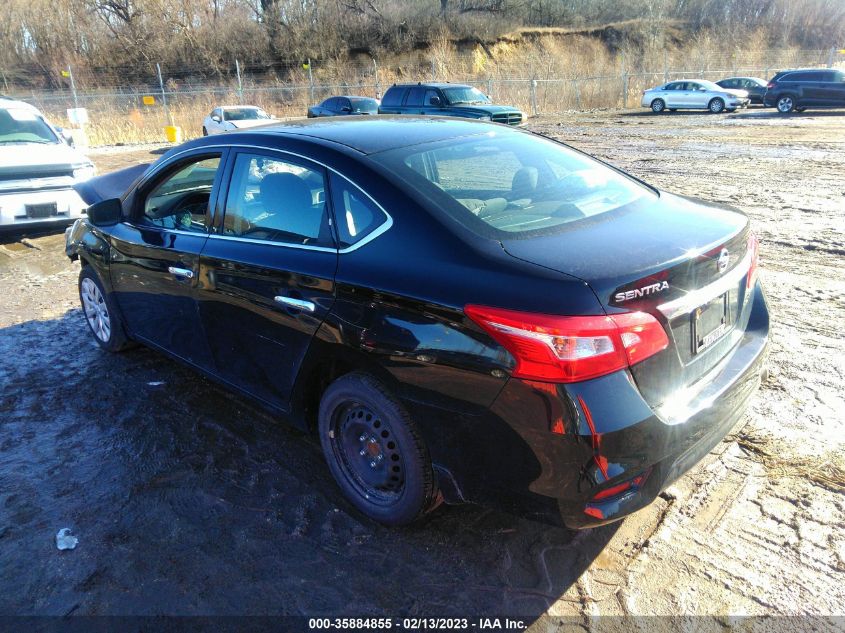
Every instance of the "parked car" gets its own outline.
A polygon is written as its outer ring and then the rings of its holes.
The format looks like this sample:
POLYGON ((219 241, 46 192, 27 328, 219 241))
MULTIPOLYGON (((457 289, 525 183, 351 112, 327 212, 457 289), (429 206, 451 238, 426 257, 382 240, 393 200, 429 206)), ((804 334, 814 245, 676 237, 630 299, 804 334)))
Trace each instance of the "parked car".
POLYGON ((523 112, 513 106, 493 105, 488 96, 475 88, 467 85, 443 83, 418 83, 414 84, 395 84, 386 91, 379 107, 379 114, 401 114, 453 116, 489 121, 511 125, 520 125, 527 117, 523 112))
POLYGON ((214 108, 204 120, 202 130, 203 136, 212 135, 234 130, 254 127, 267 124, 272 122, 273 117, 257 106, 242 106, 221 106, 214 108))
POLYGON ((328 116, 363 115, 371 115, 378 114, 379 101, 373 98, 357 96, 338 96, 328 98, 318 105, 309 107, 307 113, 308 118, 328 116))
POLYGON ((73 188, 75 184, 95 176, 95 168, 91 161, 78 150, 70 146, 70 137, 65 135, 62 130, 50 124, 36 107, 21 101, 0 96, 0 229, 38 228, 67 223, 83 215, 87 206, 73 188))
POLYGON ((751 104, 762 104, 767 88, 767 82, 762 79, 754 77, 731 77, 716 82, 717 85, 723 88, 738 90, 743 90, 747 92, 751 104))
POLYGON ((780 113, 801 112, 808 108, 845 107, 845 71, 833 69, 801 69, 782 71, 776 74, 767 85, 767 91, 764 98, 764 105, 768 107, 776 107, 780 113))
POLYGON ((716 113, 720 113, 726 110, 731 111, 748 106, 749 102, 748 92, 744 90, 735 90, 722 87, 712 82, 704 80, 684 81, 675 81, 644 91, 640 106, 649 108, 656 113, 660 113, 666 110, 674 111, 680 109, 701 109, 716 113))
POLYGON ((126 172, 127 191, 121 198, 100 200, 67 232, 66 254, 80 262, 79 289, 86 322, 99 346, 117 352, 134 340, 159 350, 252 397, 292 423, 317 434, 331 472, 351 505, 385 524, 407 524, 441 501, 486 503, 526 516, 583 528, 618 519, 646 505, 715 446, 742 415, 763 373, 770 317, 758 278, 757 243, 745 214, 658 190, 560 143, 510 127, 443 117, 349 117, 234 132, 219 140, 197 139, 169 151, 140 177, 126 172))

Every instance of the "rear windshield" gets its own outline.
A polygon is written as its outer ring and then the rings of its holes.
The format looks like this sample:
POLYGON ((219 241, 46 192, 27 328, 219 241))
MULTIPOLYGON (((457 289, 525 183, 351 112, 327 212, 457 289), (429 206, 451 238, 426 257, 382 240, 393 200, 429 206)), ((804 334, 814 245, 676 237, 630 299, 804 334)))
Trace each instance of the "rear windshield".
POLYGON ((11 108, 7 109, 0 109, 0 144, 4 145, 23 144, 53 144, 58 143, 58 139, 51 129, 38 114, 28 109, 20 108, 11 108))
POLYGON ((223 118, 227 121, 251 120, 258 119, 269 119, 270 117, 267 113, 260 109, 256 108, 228 108, 223 111, 223 118))
POLYGON ((502 133, 497 131, 483 135, 396 149, 371 156, 402 177, 401 181, 414 187, 435 206, 480 235, 497 239, 511 239, 549 233, 567 224, 615 210, 641 199, 657 197, 653 191, 630 178, 576 151, 541 137, 519 132, 502 133))
POLYGON ((364 98, 350 97, 349 99, 353 112, 375 112, 378 108, 378 101, 370 98, 364 98))

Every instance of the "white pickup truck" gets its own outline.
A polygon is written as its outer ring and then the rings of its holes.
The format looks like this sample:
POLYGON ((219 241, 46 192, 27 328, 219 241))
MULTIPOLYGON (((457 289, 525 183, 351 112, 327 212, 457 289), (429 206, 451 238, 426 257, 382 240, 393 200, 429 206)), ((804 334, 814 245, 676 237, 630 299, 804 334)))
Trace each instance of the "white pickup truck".
POLYGON ((95 176, 95 168, 91 161, 79 151, 69 145, 61 130, 51 125, 35 107, 24 102, 0 97, 0 230, 66 224, 84 215, 87 206, 72 186, 95 176))

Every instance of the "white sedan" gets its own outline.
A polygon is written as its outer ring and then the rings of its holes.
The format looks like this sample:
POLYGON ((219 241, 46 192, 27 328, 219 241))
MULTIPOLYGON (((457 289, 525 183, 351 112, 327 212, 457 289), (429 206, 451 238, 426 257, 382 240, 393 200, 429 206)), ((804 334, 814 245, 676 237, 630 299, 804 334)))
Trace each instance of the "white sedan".
POLYGON ((678 109, 697 109, 708 110, 714 113, 720 113, 726 110, 731 111, 748 106, 750 100, 747 90, 727 89, 707 80, 685 80, 675 81, 644 91, 641 106, 649 108, 656 113, 660 113, 666 110, 674 111, 678 109))
POLYGON ((214 108, 210 114, 204 119, 202 131, 204 136, 217 134, 233 130, 254 127, 270 123, 274 118, 262 109, 256 106, 242 106, 221 106, 214 108))

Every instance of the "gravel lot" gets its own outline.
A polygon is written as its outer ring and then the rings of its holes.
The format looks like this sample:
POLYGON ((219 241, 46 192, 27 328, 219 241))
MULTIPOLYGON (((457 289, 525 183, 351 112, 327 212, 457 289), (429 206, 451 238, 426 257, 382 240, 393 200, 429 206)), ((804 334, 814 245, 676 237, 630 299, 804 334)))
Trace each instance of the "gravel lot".
MULTIPOLYGON (((0 614, 166 614, 445 615, 498 614, 577 616, 600 614, 798 614, 845 615, 845 339, 840 331, 845 318, 845 112, 810 112, 785 118, 768 111, 754 110, 730 115, 598 112, 532 119, 529 128, 573 144, 668 190, 737 206, 748 212, 761 239, 762 277, 772 312, 771 378, 755 399, 745 421, 703 462, 645 510, 619 524, 576 534, 475 507, 441 508, 419 529, 389 530, 360 519, 339 497, 314 441, 279 424, 247 402, 226 393, 188 369, 143 348, 113 356, 99 351, 87 331, 76 297, 77 268, 63 256, 61 235, 7 241, 0 249, 0 594, 0 614), (63 527, 70 527, 81 541, 74 551, 58 552, 53 537, 63 527)), ((101 172, 157 158, 154 146, 91 150, 101 172)))

